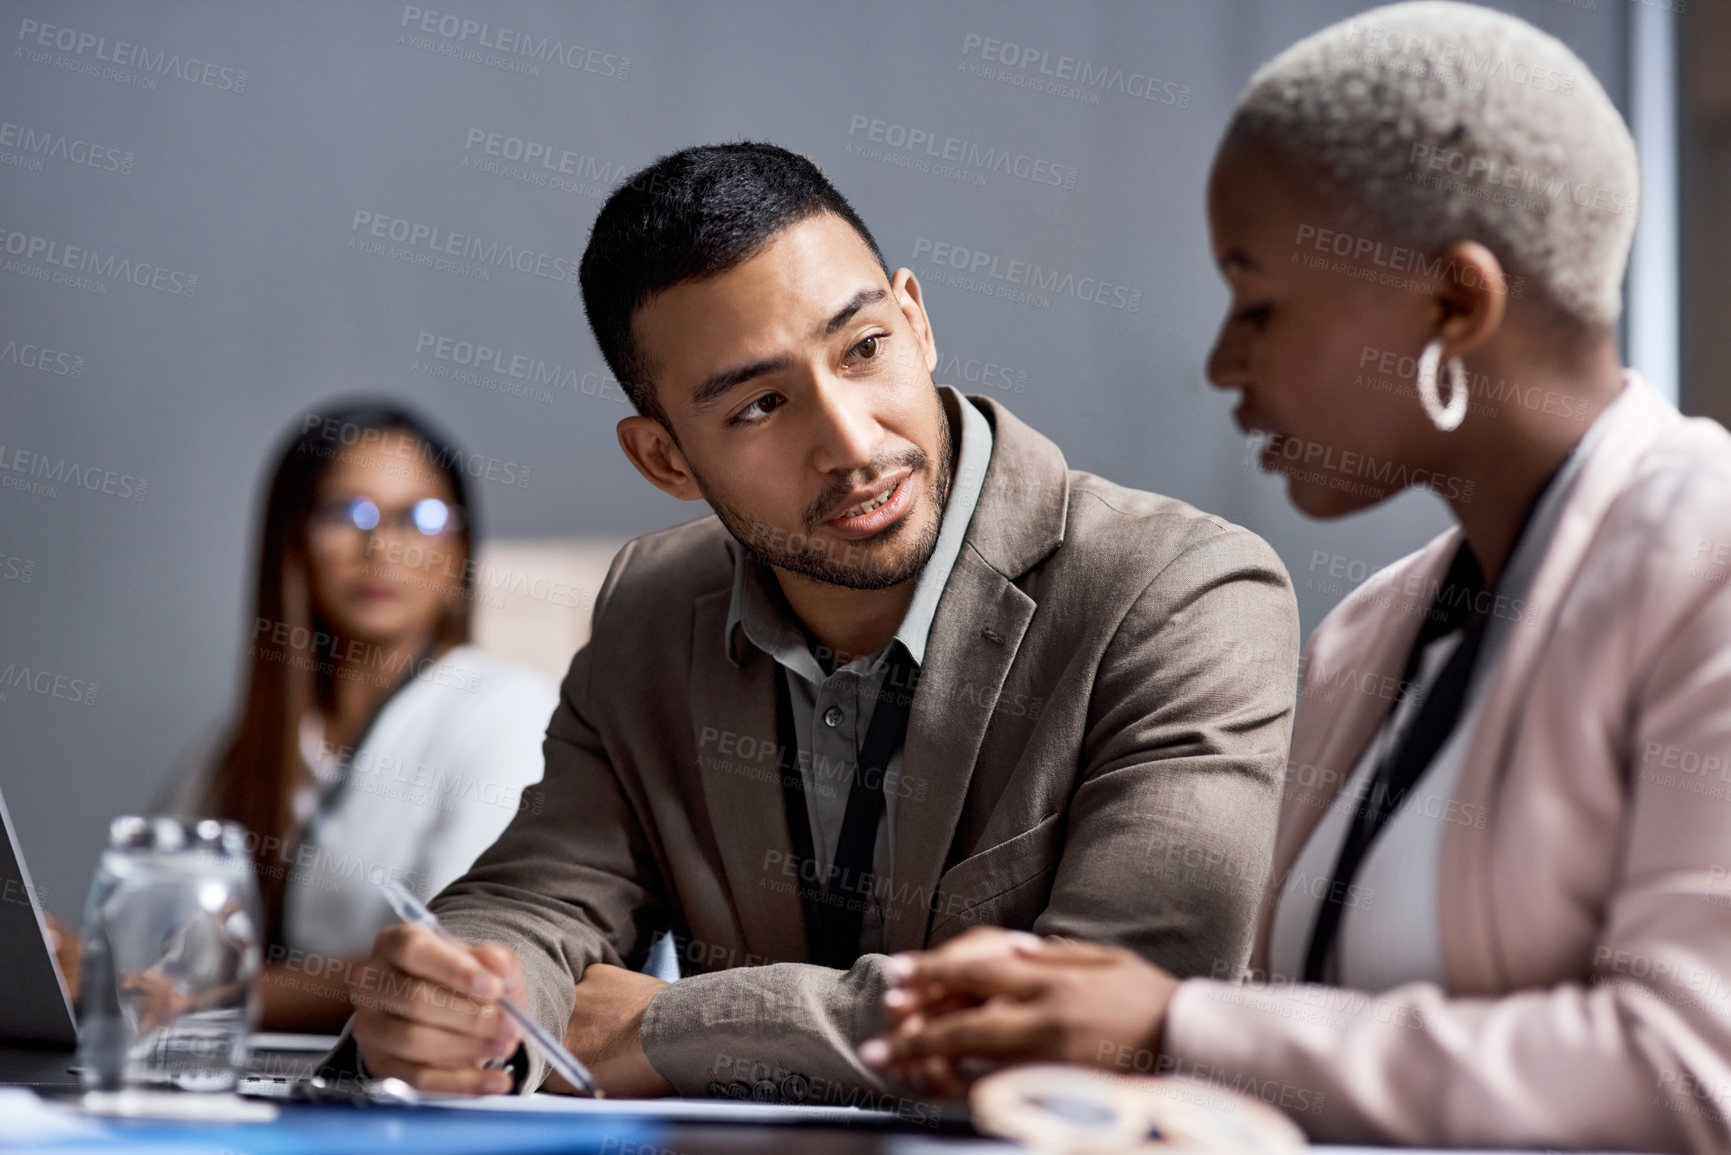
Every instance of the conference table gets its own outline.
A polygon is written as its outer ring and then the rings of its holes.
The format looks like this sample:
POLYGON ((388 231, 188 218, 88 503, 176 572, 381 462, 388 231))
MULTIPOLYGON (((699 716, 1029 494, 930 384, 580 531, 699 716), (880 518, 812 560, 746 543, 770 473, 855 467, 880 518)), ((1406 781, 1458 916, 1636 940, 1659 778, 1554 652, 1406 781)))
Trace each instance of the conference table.
MULTIPOLYGON (((811 1109, 812 1122, 801 1121, 798 1108, 779 1108, 775 1123, 722 1121, 732 1105, 690 1103, 695 1112, 712 1118, 667 1118, 654 1101, 634 1115, 624 1103, 607 1104, 616 1114, 597 1116, 581 1113, 580 1102, 546 1095, 547 1114, 535 1110, 535 1100, 513 1102, 517 1110, 499 1112, 420 1107, 276 1104, 277 1118, 269 1124, 92 1119, 90 1138, 56 1137, 46 1141, 19 1126, 16 1110, 9 1119, 7 1094, 26 1088, 46 1102, 70 1099, 82 1091, 69 1052, 0 1044, 0 1154, 26 1150, 62 1155, 175 1152, 190 1155, 387 1155, 456 1155, 471 1152, 493 1155, 781 1155, 804 1151, 853 1155, 924 1155, 928 1153, 1019 1150, 1012 1145, 980 1138, 962 1120, 935 1127, 896 1122, 882 1113, 811 1109), (840 1122, 848 1115, 859 1115, 857 1123, 840 1122)), ((740 1118, 750 1120, 752 1104, 738 1104, 740 1118)))
MULTIPOLYGON (((609 1115, 586 1114, 578 1103, 551 1096, 515 1101, 507 1111, 453 1109, 440 1106, 402 1107, 280 1103, 274 1122, 236 1123, 90 1118, 86 1134, 41 1138, 22 1124, 16 1104, 30 1101, 25 1089, 47 1103, 73 1098, 81 1091, 70 1053, 0 1043, 0 1155, 27 1150, 48 1155, 123 1155, 129 1153, 192 1155, 493 1155, 791 1155, 808 1152, 838 1155, 954 1155, 1025 1150, 975 1133, 962 1114, 924 1125, 876 1112, 852 1112, 813 1107, 806 1122, 799 1108, 778 1108, 771 1123, 752 1118, 749 1104, 741 1104, 737 1121, 727 1121, 728 1108, 691 1103, 693 1117, 670 1117, 657 1101, 645 1102, 641 1114, 621 1103, 609 1103, 609 1115)), ((1347 1155, 1380 1149, 1318 1146, 1313 1150, 1331 1155, 1347 1155)))

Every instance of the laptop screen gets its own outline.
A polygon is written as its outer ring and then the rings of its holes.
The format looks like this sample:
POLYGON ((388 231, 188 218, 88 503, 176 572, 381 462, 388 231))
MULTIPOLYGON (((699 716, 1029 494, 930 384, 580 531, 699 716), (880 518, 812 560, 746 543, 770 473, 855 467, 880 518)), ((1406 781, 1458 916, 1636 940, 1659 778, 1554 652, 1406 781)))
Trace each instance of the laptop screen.
POLYGON ((0 825, 4 826, 5 840, 0 849, 0 1040, 68 1047, 76 1046, 76 1027, 72 1006, 54 957, 37 891, 30 877, 12 820, 0 794, 0 825))

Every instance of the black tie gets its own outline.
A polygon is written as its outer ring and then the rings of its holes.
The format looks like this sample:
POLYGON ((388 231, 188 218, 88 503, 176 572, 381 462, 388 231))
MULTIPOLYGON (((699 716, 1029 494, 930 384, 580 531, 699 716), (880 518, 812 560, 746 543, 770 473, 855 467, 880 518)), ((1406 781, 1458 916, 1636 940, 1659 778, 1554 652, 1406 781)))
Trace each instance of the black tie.
POLYGON ((1338 934, 1347 892, 1374 841, 1431 764, 1458 721, 1490 616, 1477 608, 1486 599, 1482 570, 1463 540, 1414 643, 1394 708, 1398 709, 1417 672, 1422 652, 1431 642, 1465 626, 1459 644, 1417 708, 1417 715, 1399 746, 1376 769, 1358 805, 1336 862, 1330 885, 1324 893, 1308 945, 1303 974, 1305 982, 1323 982, 1323 970, 1338 934))
MULTIPOLYGON (((878 827, 884 806, 884 777, 889 761, 903 741, 917 678, 916 667, 899 642, 892 643, 886 672, 853 771, 835 858, 827 874, 816 860, 802 774, 798 762, 799 747, 787 679, 792 673, 778 666, 776 682, 778 739, 780 744, 782 789, 792 846, 799 866, 799 889, 811 962, 846 970, 858 959, 864 911, 879 886, 872 869, 878 827)), ((814 766, 814 776, 825 768, 814 766)))

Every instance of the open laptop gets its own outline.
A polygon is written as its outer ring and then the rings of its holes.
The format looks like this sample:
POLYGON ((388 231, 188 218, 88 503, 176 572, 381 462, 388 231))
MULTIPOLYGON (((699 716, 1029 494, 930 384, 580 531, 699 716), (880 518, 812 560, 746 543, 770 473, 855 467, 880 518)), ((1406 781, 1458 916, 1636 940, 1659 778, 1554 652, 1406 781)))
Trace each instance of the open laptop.
POLYGON ((0 848, 0 1041, 32 1044, 70 1050, 76 1047, 77 1035, 72 1003, 52 950, 44 914, 22 853, 12 821, 0 795, 0 824, 4 825, 5 843, 0 848))

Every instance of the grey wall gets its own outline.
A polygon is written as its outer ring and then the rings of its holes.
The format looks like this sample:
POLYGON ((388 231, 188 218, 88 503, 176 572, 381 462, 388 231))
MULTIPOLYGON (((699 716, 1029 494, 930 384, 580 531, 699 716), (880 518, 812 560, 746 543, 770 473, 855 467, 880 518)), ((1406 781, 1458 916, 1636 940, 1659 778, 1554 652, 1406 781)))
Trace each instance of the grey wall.
MULTIPOLYGON (((698 515, 643 484, 616 450, 612 426, 627 410, 580 319, 574 267, 607 185, 664 152, 693 143, 764 137, 812 155, 862 211, 892 260, 924 278, 948 382, 997 397, 1056 440, 1074 466, 1181 497, 1251 527, 1275 543, 1294 575, 1307 630, 1347 591, 1326 570, 1382 565, 1446 524, 1436 499, 1411 495, 1339 525, 1308 522, 1287 508, 1279 482, 1258 474, 1201 366, 1227 297, 1209 260, 1202 203, 1206 167, 1235 95, 1256 65, 1305 33, 1370 6, 1353 0, 1167 0, 1095 4, 509 3, 427 0, 456 36, 423 31, 412 6, 389 3, 30 3, 8 3, 0 32, 0 582, 0 736, 0 783, 51 909, 75 917, 109 816, 141 806, 189 737, 225 713, 237 692, 252 525, 264 450, 318 398, 359 390, 402 396, 444 422, 504 480, 476 480, 485 531, 505 536, 633 535, 698 515), (939 244, 1063 271, 1085 292, 1109 283, 1104 305, 1053 292, 1029 304, 983 294, 931 259, 939 244), (554 382, 527 396, 498 391, 503 375, 435 377, 415 348, 423 333, 490 346, 543 364, 554 382), (463 235, 523 263, 443 269, 392 258, 391 248, 431 261, 428 245, 376 239, 361 213, 463 235), (1107 71, 1083 99, 1016 84, 1048 78, 981 59, 988 40, 1043 54, 1047 69, 1107 71), (558 62, 480 46, 468 19, 498 45, 502 27, 565 50, 558 62), (485 150, 486 134, 545 147, 552 167, 512 165, 485 150), (989 169, 988 149, 1050 163, 1028 177, 989 169), (965 157, 952 173, 905 167, 943 149, 951 137, 965 157)), ((1627 0, 1510 0, 1504 5, 1571 43, 1621 102, 1627 0)))

